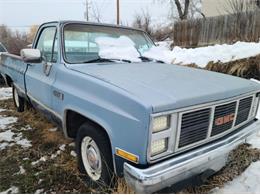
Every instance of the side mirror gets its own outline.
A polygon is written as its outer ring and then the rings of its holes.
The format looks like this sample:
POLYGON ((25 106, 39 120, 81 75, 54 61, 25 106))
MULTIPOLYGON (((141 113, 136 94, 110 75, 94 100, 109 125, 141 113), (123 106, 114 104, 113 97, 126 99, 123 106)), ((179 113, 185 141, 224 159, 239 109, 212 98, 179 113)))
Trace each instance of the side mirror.
POLYGON ((21 56, 24 62, 29 63, 41 63, 42 61, 41 51, 38 49, 22 49, 20 53, 21 56))

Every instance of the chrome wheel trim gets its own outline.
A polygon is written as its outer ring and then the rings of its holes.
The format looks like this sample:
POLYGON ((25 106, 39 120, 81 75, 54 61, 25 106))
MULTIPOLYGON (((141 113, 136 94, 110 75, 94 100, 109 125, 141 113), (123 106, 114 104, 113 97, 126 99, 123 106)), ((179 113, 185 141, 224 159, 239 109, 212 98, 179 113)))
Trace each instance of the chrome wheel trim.
POLYGON ((16 106, 19 107, 20 106, 19 103, 19 96, 16 88, 14 88, 14 98, 16 106))
POLYGON ((102 162, 100 152, 98 147, 94 140, 91 137, 87 136, 82 140, 81 145, 81 154, 84 167, 87 173, 92 180, 96 181, 100 179, 102 170, 102 162))

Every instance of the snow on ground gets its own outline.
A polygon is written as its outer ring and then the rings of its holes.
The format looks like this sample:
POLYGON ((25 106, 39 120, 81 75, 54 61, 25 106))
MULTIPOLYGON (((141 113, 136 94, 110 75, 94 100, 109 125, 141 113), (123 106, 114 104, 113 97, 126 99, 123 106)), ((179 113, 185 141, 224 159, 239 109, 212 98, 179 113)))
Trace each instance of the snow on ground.
POLYGON ((238 42, 232 45, 227 45, 227 44, 204 47, 193 49, 182 49, 178 47, 175 47, 172 52, 174 54, 173 58, 176 58, 176 62, 182 62, 185 64, 189 64, 194 63, 202 67, 205 67, 210 61, 217 62, 219 61, 224 62, 228 62, 240 59, 251 57, 260 54, 260 43, 254 43, 238 42))
POLYGON ((27 148, 32 146, 30 141, 25 138, 23 138, 22 133, 17 134, 13 132, 11 131, 13 130, 6 130, 8 131, 1 132, 0 135, 0 150, 2 150, 6 148, 6 147, 10 147, 14 145, 19 145, 24 148, 27 148))
POLYGON ((17 118, 13 117, 9 117, 1 116, 0 114, 0 129, 6 129, 7 127, 8 126, 16 122, 17 122, 17 118))
POLYGON ((54 132, 55 132, 59 129, 57 128, 52 128, 47 131, 54 132))
POLYGON ((253 163, 246 169, 244 173, 243 173, 232 181, 225 184, 224 188, 219 189, 215 189, 212 191, 213 193, 226 194, 255 194, 260 193, 260 168, 260 161, 253 163))
POLYGON ((23 136, 21 132, 19 133, 15 133, 12 129, 12 125, 17 122, 17 118, 13 117, 8 117, 1 115, 1 110, 0 113, 0 150, 2 150, 6 148, 6 147, 10 147, 14 145, 19 145, 25 148, 31 147, 31 142, 25 138, 23 138, 23 136))
POLYGON ((133 62, 141 62, 140 58, 140 54, 145 57, 165 62, 164 63, 185 65, 190 64, 195 64, 203 68, 210 62, 217 62, 219 61, 223 63, 246 58, 254 56, 260 54, 260 43, 246 42, 238 42, 232 45, 228 45, 226 44, 195 48, 185 49, 187 48, 174 47, 172 51, 170 49, 170 41, 160 42, 157 43, 158 46, 154 46, 151 48, 145 47, 136 49, 135 44, 131 39, 126 36, 122 36, 118 38, 100 37, 95 40, 99 47, 99 56, 102 58, 118 60, 124 59, 133 62))
POLYGON ((171 52, 166 46, 161 43, 162 46, 156 47, 151 48, 150 51, 144 53, 143 55, 146 57, 152 58, 163 61, 167 63, 184 64, 191 64, 195 63, 197 65, 201 67, 205 67, 211 61, 215 62, 219 61, 223 63, 255 56, 260 54, 260 42, 258 43, 237 42, 236 44, 230 45, 225 44, 221 45, 217 45, 205 47, 186 49, 187 48, 174 47, 171 52))
POLYGON ((0 100, 4 100, 12 98, 12 88, 0 88, 0 100))
POLYGON ((1 194, 15 194, 19 193, 19 189, 17 187, 13 186, 11 187, 5 191, 1 192, 0 193, 1 194))
POLYGON ((36 190, 35 194, 43 194, 44 190, 45 189, 40 189, 36 190))
POLYGON ((171 40, 168 40, 164 41, 154 43, 159 47, 161 47, 164 48, 162 47, 166 48, 170 50, 171 48, 170 47, 172 43, 172 41, 171 40))
POLYGON ((38 160, 31 163, 31 165, 34 165, 32 166, 36 165, 41 162, 46 162, 47 161, 47 157, 45 156, 42 157, 38 160))
POLYGON ((71 156, 76 157, 77 157, 77 155, 75 151, 73 150, 70 152, 71 156))

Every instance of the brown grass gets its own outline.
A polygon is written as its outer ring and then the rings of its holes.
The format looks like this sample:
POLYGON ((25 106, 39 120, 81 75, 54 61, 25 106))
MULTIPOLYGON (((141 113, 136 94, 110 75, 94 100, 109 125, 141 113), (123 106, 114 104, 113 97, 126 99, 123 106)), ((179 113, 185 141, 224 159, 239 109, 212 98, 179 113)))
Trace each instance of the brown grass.
POLYGON ((246 59, 238 60, 232 62, 224 63, 219 62, 215 63, 211 62, 207 65, 205 69, 212 71, 228 74, 232 75, 237 76, 248 79, 253 78, 260 80, 260 55, 257 56, 253 57, 251 57, 246 59))
POLYGON ((221 171, 217 173, 213 176, 209 178, 207 182, 200 186, 192 187, 190 187, 182 191, 182 193, 196 193, 203 194, 208 193, 212 190, 217 187, 221 188, 226 183, 233 180, 233 179, 241 174, 249 167, 251 163, 260 160, 260 150, 258 149, 252 149, 249 145, 245 144, 240 146, 230 154, 230 160, 226 167, 224 167, 221 171))

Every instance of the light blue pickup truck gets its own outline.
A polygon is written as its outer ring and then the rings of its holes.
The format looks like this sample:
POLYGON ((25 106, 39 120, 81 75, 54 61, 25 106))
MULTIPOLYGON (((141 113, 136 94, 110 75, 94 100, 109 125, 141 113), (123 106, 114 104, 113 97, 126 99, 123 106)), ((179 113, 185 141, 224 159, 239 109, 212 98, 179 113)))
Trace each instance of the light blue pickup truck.
POLYGON ((155 45, 147 34, 143 31, 126 27, 70 21, 48 22, 40 26, 31 49, 23 49, 20 56, 9 54, 1 54, 0 71, 8 85, 13 87, 13 98, 18 111, 22 112, 26 102, 30 103, 63 129, 65 136, 76 140, 76 146, 79 168, 86 176, 86 181, 92 185, 112 184, 114 175, 125 178, 127 182, 136 192, 143 193, 154 192, 182 181, 194 176, 219 171, 227 162, 230 151, 240 144, 246 141, 246 138, 260 128, 260 123, 256 118, 260 95, 260 85, 255 82, 235 77, 203 70, 168 64, 141 56, 145 52, 155 45), (124 36, 132 40, 135 48, 140 55, 140 62, 134 62, 128 59, 102 58, 99 54, 99 47, 95 40, 99 38, 117 38, 124 36))

